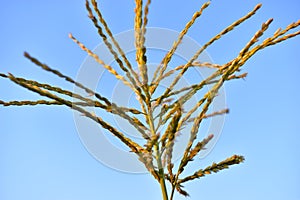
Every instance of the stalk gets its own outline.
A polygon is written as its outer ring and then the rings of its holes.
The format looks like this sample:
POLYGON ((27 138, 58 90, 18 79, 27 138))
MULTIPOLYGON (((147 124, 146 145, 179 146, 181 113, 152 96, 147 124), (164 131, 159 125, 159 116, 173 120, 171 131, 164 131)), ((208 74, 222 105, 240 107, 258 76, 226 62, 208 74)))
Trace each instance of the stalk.
MULTIPOLYGON (((155 159, 156 159, 158 170, 159 168, 159 181, 161 189, 162 195, 163 200, 168 200, 167 188, 166 187, 165 178, 164 169, 162 164, 161 153, 159 149, 159 144, 157 141, 154 146, 155 159)), ((152 108, 149 99, 147 99, 148 115, 148 117, 149 125, 151 133, 152 136, 156 135, 154 123, 152 108)))
MULTIPOLYGON (((158 167, 160 167, 159 171, 160 179, 160 185, 162 193, 163 200, 168 200, 167 188, 166 187, 164 175, 164 169, 162 167, 161 161, 161 157, 159 156, 160 157, 159 160, 157 160, 158 167)), ((159 152, 158 153, 159 155, 159 152)))

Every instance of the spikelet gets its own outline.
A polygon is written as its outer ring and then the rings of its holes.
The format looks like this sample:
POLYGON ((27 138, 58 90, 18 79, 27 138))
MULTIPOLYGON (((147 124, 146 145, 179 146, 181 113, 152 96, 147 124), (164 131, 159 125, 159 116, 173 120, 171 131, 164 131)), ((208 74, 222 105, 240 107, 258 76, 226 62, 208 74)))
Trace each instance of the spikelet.
POLYGON ((212 173, 212 172, 216 173, 224 169, 230 168, 229 167, 229 166, 237 164, 239 164, 245 160, 243 156, 235 155, 232 156, 218 163, 214 163, 210 166, 207 167, 203 170, 201 169, 197 171, 192 175, 186 177, 182 179, 178 180, 178 184, 180 184, 194 179, 199 178, 212 173))

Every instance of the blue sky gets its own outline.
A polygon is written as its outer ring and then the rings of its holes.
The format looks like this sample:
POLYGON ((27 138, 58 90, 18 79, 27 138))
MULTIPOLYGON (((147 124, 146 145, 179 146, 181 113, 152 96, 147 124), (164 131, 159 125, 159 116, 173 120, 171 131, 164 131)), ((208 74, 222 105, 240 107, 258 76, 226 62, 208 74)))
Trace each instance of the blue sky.
MULTIPOLYGON (((226 84, 226 104, 230 109, 220 138, 213 150, 206 158, 197 160, 190 168, 190 172, 201 166, 219 161, 234 154, 245 155, 246 161, 242 164, 185 185, 192 199, 200 199, 213 200, 222 198, 235 200, 240 199, 268 199, 279 200, 283 199, 296 200, 300 199, 300 174, 299 170, 300 160, 299 148, 300 144, 300 126, 299 115, 300 111, 299 78, 300 68, 299 54, 300 36, 258 53, 244 66, 243 71, 250 73, 245 80, 233 81, 226 84)), ((103 165, 91 156, 82 144, 76 130, 72 112, 68 108, 40 106, 36 107, 0 107, 0 200, 37 200, 128 199, 161 199, 159 187, 152 177, 146 174, 139 175, 119 172, 103 165)), ((49 1, 39 1, 35 0, 23 1, 3 1, 0 10, 0 45, 1 50, 0 73, 12 72, 17 75, 52 83, 72 89, 69 84, 37 68, 22 56, 26 50, 44 62, 66 74, 75 77, 86 56, 68 37, 69 31, 91 48, 96 47, 101 41, 87 16, 84 6, 84 1, 57 0, 49 1)), ((279 1, 237 1, 230 0, 225 2, 212 1, 211 5, 187 35, 202 44, 228 25, 251 10, 258 3, 263 3, 261 10, 251 19, 208 49, 208 53, 216 63, 224 63, 234 57, 266 19, 273 17, 274 21, 266 35, 271 35, 275 30, 299 19, 300 4, 297 0, 279 1)), ((152 1, 149 17, 149 26, 173 29, 179 31, 201 5, 203 1, 174 1, 166 0, 162 2, 152 1)), ((132 29, 134 1, 102 0, 100 7, 114 34, 132 29)), ((5 80, 0 79, 0 99, 7 100, 38 99, 38 95, 29 92, 5 80)), ((174 199, 185 199, 178 195, 174 199)))

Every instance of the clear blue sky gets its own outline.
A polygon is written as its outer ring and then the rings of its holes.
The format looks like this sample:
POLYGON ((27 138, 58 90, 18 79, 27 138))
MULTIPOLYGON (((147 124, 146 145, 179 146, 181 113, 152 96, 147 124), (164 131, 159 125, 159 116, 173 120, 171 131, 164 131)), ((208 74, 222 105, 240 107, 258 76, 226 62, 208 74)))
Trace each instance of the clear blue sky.
MULTIPOLYGON (((205 159, 195 162, 201 166, 221 160, 233 154, 245 155, 246 161, 242 164, 185 185, 192 199, 215 200, 219 199, 244 200, 256 199, 289 200, 300 200, 300 194, 300 154, 299 85, 300 63, 299 58, 300 36, 260 52, 244 66, 243 72, 250 72, 246 80, 234 81, 226 84, 226 98, 230 113, 226 118, 225 125, 219 141, 211 153, 205 159)), ((36 107, 0 107, 0 200, 61 200, 138 199, 152 200, 161 198, 158 184, 148 175, 137 175, 119 172, 102 165, 88 153, 78 137, 72 113, 69 109, 58 107, 40 106, 36 107)), ((67 37, 70 31, 89 47, 94 48, 101 42, 95 29, 87 17, 83 0, 45 1, 30 0, 26 1, 2 1, 0 9, 0 69, 1 73, 11 72, 18 75, 71 88, 68 84, 37 68, 22 56, 25 50, 46 63, 70 76, 75 77, 86 55, 67 37)), ((211 5, 190 31, 188 35, 202 44, 228 25, 249 11, 258 3, 263 3, 262 9, 250 20, 210 48, 208 52, 216 63, 223 63, 234 57, 260 25, 270 17, 275 18, 272 26, 266 35, 270 35, 277 29, 299 19, 300 2, 296 0, 278 1, 230 1, 212 1, 211 5)), ((149 26, 167 28, 179 31, 190 18, 193 12, 199 9, 203 1, 166 1, 152 1, 149 17, 149 26)), ((100 6, 113 32, 117 33, 132 29, 134 1, 102 0, 100 6)), ((0 78, 0 99, 7 100, 37 99, 39 96, 0 78)), ((185 199, 177 194, 176 200, 185 199)))

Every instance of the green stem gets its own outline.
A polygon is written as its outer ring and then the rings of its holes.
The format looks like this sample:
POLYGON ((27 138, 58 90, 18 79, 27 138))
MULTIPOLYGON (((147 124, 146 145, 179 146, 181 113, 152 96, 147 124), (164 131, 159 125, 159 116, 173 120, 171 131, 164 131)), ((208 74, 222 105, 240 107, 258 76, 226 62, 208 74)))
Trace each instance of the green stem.
POLYGON ((168 200, 168 196, 166 187, 165 182, 165 178, 161 178, 160 180, 160 184, 162 193, 163 200, 168 200))
MULTIPOLYGON (((157 156, 156 158, 159 171, 160 180, 159 180, 162 193, 163 200, 168 200, 167 187, 166 189, 165 179, 164 170, 162 165, 160 153, 157 147, 154 149, 158 150, 156 152, 157 156)), ((157 143, 156 145, 158 145, 157 143)))
POLYGON ((159 143, 157 142, 154 147, 155 152, 156 154, 156 158, 157 166, 159 170, 159 180, 162 193, 163 200, 168 200, 167 187, 166 189, 165 178, 164 169, 162 164, 161 153, 159 149, 159 143))
MULTIPOLYGON (((159 144, 157 141, 154 146, 154 150, 157 164, 157 166, 159 170, 159 181, 162 193, 163 200, 168 200, 167 187, 166 189, 165 178, 164 169, 162 164, 161 153, 159 148, 159 144)), ((152 137, 154 135, 156 135, 154 123, 153 115, 150 101, 147 102, 148 112, 148 117, 149 125, 152 137)), ((148 98, 147 100, 149 100, 148 98)))

